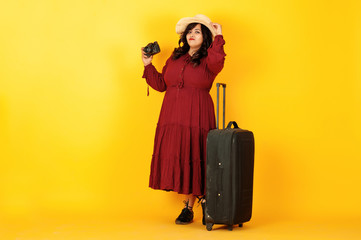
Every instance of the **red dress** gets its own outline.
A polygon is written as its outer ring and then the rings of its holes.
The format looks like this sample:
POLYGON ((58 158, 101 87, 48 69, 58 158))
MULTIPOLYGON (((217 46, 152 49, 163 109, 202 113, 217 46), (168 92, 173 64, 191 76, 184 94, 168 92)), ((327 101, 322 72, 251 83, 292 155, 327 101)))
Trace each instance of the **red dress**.
POLYGON ((170 190, 183 194, 192 194, 198 196, 205 194, 206 148, 206 140, 208 131, 215 128, 215 117, 213 101, 209 93, 216 75, 222 70, 226 54, 224 53, 223 46, 225 42, 222 35, 217 35, 208 50, 208 56, 201 59, 201 64, 194 68, 190 60, 190 56, 188 53, 175 60, 170 57, 163 68, 162 73, 157 72, 156 68, 151 63, 145 67, 143 77, 152 88, 161 92, 166 90, 161 110, 156 130, 151 167, 149 186, 154 189, 170 190))

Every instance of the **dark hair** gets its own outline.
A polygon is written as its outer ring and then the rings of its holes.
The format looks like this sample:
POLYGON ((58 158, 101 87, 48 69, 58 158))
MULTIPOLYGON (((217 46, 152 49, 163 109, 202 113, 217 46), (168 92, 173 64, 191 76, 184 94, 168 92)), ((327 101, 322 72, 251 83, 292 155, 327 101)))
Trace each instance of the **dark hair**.
MULTIPOLYGON (((201 29, 203 37, 203 42, 201 46, 197 52, 192 55, 191 62, 192 62, 194 67, 198 66, 200 63, 201 58, 206 57, 208 54, 207 50, 211 44, 213 40, 212 39, 212 34, 210 30, 205 26, 201 23, 201 29)), ((172 56, 173 59, 175 60, 179 58, 188 52, 190 48, 189 44, 188 44, 186 36, 188 32, 194 28, 198 23, 190 23, 182 34, 178 43, 179 47, 174 49, 172 56), (181 46, 182 42, 184 44, 181 46)))

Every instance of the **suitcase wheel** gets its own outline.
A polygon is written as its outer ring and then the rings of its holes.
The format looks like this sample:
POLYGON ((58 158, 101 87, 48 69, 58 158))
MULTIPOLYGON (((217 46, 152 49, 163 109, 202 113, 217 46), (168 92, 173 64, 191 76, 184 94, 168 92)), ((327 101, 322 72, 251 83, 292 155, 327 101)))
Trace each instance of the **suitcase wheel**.
POLYGON ((243 227, 243 224, 241 223, 240 222, 239 227, 243 227))
POLYGON ((228 230, 231 231, 233 230, 233 225, 228 225, 228 230))
POLYGON ((214 224, 212 223, 206 223, 206 229, 209 231, 211 231, 214 224))

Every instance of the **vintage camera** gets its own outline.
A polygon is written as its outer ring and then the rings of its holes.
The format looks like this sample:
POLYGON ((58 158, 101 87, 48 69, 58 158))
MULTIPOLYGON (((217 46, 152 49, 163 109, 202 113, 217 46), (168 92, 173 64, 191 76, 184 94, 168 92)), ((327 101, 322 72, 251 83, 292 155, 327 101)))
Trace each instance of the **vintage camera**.
POLYGON ((152 55, 156 54, 160 52, 160 48, 156 40, 154 43, 150 43, 145 47, 144 47, 143 51, 144 51, 146 56, 150 57, 152 55))

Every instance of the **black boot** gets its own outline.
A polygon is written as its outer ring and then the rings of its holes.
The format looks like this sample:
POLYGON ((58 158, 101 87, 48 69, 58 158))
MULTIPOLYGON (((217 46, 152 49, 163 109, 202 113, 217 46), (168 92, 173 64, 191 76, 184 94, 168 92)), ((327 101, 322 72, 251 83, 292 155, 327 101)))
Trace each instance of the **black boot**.
POLYGON ((205 225, 206 225, 205 218, 205 211, 206 205, 205 207, 206 202, 205 204, 205 198, 202 198, 201 203, 203 216, 202 219, 202 224, 205 225))
POLYGON ((198 199, 198 204, 201 203, 202 209, 202 216, 203 214, 202 219, 202 224, 205 225, 206 225, 205 220, 205 198, 204 196, 202 197, 197 197, 198 199))
POLYGON ((183 209, 181 213, 178 217, 175 222, 177 224, 183 225, 191 223, 193 220, 194 214, 192 208, 188 207, 189 201, 184 201, 184 202, 186 205, 183 209))
POLYGON ((205 225, 206 225, 205 218, 205 201, 201 203, 202 207, 203 216, 202 219, 202 224, 205 225))

